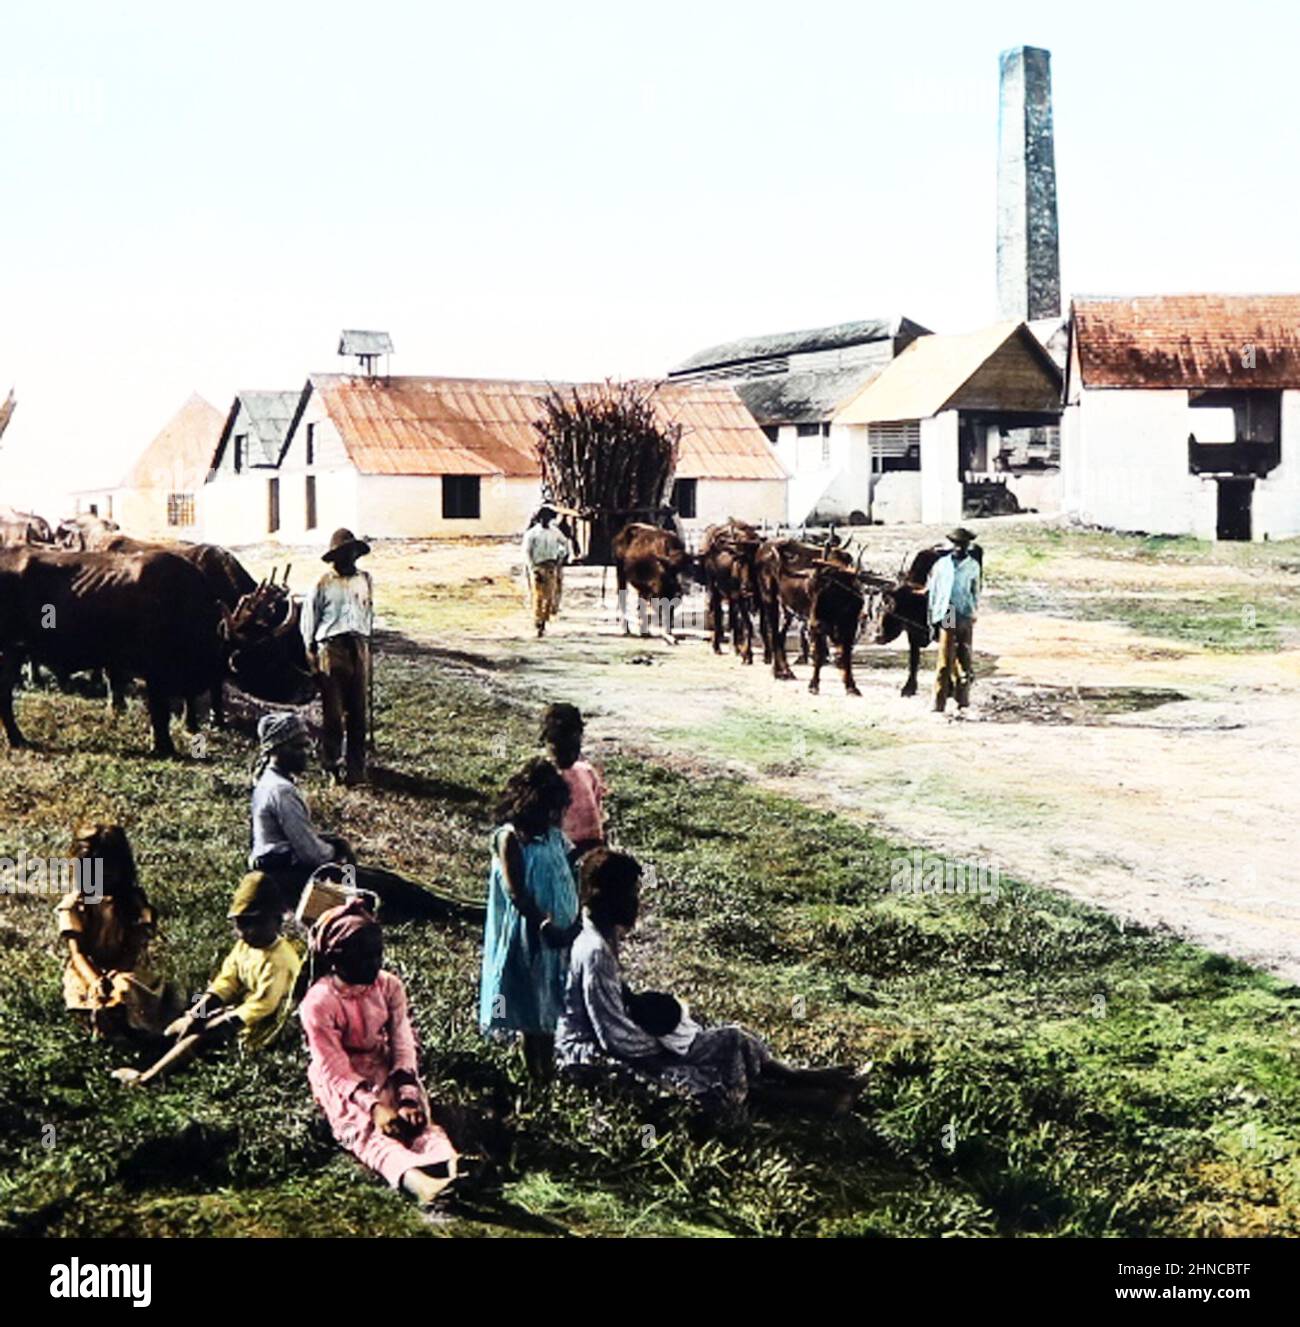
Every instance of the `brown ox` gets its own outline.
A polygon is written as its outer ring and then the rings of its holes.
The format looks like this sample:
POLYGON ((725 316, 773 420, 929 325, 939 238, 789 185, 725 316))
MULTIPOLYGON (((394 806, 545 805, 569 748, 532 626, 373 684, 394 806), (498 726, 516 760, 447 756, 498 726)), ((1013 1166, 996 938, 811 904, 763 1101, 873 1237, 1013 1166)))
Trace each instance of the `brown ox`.
POLYGON ((627 607, 627 585, 631 585, 638 594, 638 617, 641 637, 648 636, 648 620, 652 614, 663 630, 665 641, 676 644, 673 628, 674 615, 683 595, 683 581, 692 572, 692 561, 681 538, 674 533, 644 523, 633 523, 624 527, 611 541, 611 552, 616 566, 619 611, 624 634, 630 634, 627 607))
POLYGON ((130 555, 6 548, 0 551, 0 722, 12 747, 26 744, 14 716, 13 687, 21 661, 28 658, 65 673, 102 668, 110 677, 144 680, 156 755, 175 755, 169 728, 172 698, 189 698, 219 686, 226 665, 217 630, 221 609, 196 567, 168 552, 156 551, 130 555))
POLYGON ((721 525, 707 527, 700 556, 709 604, 708 610, 713 636, 713 653, 721 653, 723 634, 722 606, 725 601, 732 637, 733 649, 746 665, 753 663, 753 623, 750 608, 756 601, 755 557, 762 540, 755 528, 734 518, 721 525))
POLYGON ((846 694, 860 695, 852 674, 852 652, 859 628, 864 602, 851 558, 841 550, 786 540, 766 541, 756 553, 756 570, 766 661, 771 660, 775 678, 791 681, 794 677, 786 656, 786 637, 792 620, 802 619, 813 646, 813 672, 808 691, 819 693, 820 671, 828 655, 828 641, 835 644, 846 694))
POLYGON ((228 666, 233 680, 246 693, 268 702, 299 705, 307 703, 316 692, 315 679, 310 669, 300 625, 301 601, 291 596, 285 584, 275 584, 273 580, 258 586, 239 600, 233 611, 224 616, 221 633, 229 648, 228 666))

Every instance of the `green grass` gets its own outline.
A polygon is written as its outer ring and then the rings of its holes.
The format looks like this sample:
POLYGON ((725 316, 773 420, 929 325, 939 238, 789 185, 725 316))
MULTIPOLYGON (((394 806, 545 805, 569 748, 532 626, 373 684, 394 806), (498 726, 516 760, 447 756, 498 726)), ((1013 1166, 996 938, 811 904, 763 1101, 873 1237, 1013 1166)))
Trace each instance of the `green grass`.
MULTIPOLYGON (((861 1113, 844 1121, 757 1120, 749 1126, 710 1126, 674 1102, 528 1086, 514 1052, 481 1039, 474 1022, 480 937, 471 929, 389 928, 389 962, 408 984, 431 1094, 478 1127, 502 1160, 507 1180, 497 1216, 434 1228, 332 1144, 307 1090, 304 1051, 294 1030, 260 1059, 212 1059, 147 1094, 128 1094, 107 1075, 124 1053, 87 1039, 64 1011, 49 899, 0 899, 0 1212, 7 1231, 55 1234, 691 1234, 1300 1234, 1300 993, 1249 969, 1003 878, 997 900, 889 892, 899 847, 856 824, 724 778, 689 776, 624 756, 608 767, 617 837, 655 870, 630 956, 633 984, 677 990, 701 1016, 750 1024, 792 1060, 877 1063, 861 1113)), ((0 852, 62 853, 71 823, 85 815, 122 819, 131 832, 146 886, 163 915, 158 965, 184 987, 200 987, 228 944, 224 905, 243 867, 249 740, 235 733, 213 736, 205 761, 160 764, 138 757, 146 729, 138 709, 117 729, 88 701, 39 694, 21 699, 24 723, 49 752, 0 757, 0 852)), ((530 749, 541 700, 526 709, 413 653, 385 656, 379 669, 382 764, 403 774, 385 788, 346 793, 308 784, 321 822, 365 845, 369 858, 470 896, 483 890, 492 797, 510 766, 530 749)))
POLYGON ((1300 642, 1300 540, 1252 544, 1198 541, 1192 538, 1128 535, 1078 529, 1058 524, 1028 524, 992 528, 986 532, 989 600, 1003 610, 1051 613, 1084 620, 1116 622, 1148 635, 1166 637, 1181 644, 1231 652, 1268 651, 1300 642), (1150 570, 1150 584, 1099 584, 1090 567, 1071 568, 1072 561, 1096 559, 1150 570), (1170 586, 1166 573, 1190 571, 1207 569, 1200 583, 1170 586))

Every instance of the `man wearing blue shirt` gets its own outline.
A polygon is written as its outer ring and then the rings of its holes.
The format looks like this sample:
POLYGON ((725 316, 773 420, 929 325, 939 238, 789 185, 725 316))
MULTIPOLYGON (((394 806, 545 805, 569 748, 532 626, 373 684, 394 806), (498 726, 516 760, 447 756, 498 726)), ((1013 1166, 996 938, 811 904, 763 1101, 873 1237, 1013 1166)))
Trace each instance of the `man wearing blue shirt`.
POLYGON ((973 626, 976 618, 981 581, 981 562, 978 549, 972 552, 975 536, 968 530, 957 527, 946 536, 954 547, 934 562, 927 581, 928 618, 937 637, 939 648, 934 694, 934 710, 944 712, 949 695, 954 696, 960 711, 969 705, 969 693, 972 680, 973 626))

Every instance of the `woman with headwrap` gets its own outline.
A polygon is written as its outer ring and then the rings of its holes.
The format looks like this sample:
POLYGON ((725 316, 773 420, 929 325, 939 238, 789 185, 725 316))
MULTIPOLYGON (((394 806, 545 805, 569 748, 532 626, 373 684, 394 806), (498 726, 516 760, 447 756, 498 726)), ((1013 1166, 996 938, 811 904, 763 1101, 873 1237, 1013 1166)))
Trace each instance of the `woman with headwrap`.
POLYGON ((423 1205, 429 1205, 457 1176, 457 1154, 445 1132, 430 1120, 429 1103, 419 1077, 416 1046, 402 981, 382 968, 383 942, 379 925, 358 898, 323 914, 313 931, 311 942, 315 979, 299 1011, 310 1054, 308 1074, 314 1097, 325 1113, 337 1141, 396 1188, 407 1190, 423 1205))

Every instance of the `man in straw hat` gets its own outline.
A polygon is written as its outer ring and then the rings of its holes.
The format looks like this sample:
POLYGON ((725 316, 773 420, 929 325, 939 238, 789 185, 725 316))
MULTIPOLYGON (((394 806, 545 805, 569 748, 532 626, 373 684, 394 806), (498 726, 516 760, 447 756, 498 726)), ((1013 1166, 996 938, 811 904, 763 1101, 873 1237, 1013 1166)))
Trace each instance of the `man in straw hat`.
POLYGON ((534 522, 525 533, 523 540, 525 567, 529 580, 536 631, 539 638, 544 635, 546 623, 558 611, 562 590, 563 568, 571 556, 571 547, 565 534, 554 523, 556 512, 550 505, 542 505, 534 522))
POLYGON ((365 781, 373 612, 373 585, 369 573, 358 569, 357 560, 371 551, 368 544, 343 527, 335 531, 322 560, 331 566, 302 605, 301 627, 310 662, 316 674, 323 707, 323 753, 326 770, 349 785, 365 781))
POLYGON ((946 535, 953 548, 935 561, 927 580, 928 616, 939 646, 934 693, 934 710, 943 713, 949 696, 955 697, 959 711, 967 709, 972 679, 973 628, 976 616, 981 582, 981 555, 972 532, 959 526, 946 535))

